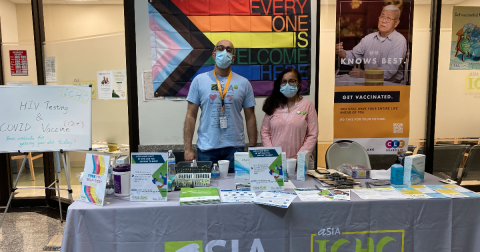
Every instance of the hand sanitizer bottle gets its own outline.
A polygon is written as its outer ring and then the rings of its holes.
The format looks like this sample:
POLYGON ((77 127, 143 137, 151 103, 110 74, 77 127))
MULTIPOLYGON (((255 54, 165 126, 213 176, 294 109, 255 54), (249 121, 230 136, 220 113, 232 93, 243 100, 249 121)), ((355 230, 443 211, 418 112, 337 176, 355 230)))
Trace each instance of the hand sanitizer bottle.
POLYGON ((399 160, 398 159, 394 162, 396 163, 392 165, 390 169, 391 171, 391 178, 390 183, 393 185, 401 185, 403 184, 404 172, 404 167, 401 165, 399 160))

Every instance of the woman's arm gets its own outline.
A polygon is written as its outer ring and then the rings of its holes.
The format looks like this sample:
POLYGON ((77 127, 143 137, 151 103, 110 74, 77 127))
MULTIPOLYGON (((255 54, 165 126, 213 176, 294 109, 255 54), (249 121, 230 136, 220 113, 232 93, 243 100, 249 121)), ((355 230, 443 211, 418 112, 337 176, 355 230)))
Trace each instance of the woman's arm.
POLYGON ((266 114, 265 114, 260 131, 262 140, 263 146, 268 147, 272 146, 271 134, 270 121, 272 117, 266 114))
POLYGON ((313 104, 311 104, 307 109, 307 130, 305 138, 302 146, 299 151, 306 150, 307 150, 311 153, 317 143, 318 129, 318 119, 316 111, 313 106, 313 104))

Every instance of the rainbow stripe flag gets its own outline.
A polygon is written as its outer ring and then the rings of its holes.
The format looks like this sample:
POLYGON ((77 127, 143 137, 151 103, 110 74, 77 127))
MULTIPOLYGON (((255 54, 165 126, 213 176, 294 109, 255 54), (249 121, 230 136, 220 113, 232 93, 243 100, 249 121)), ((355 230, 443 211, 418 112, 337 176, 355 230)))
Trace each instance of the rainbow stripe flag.
POLYGON ((215 62, 212 58, 213 46, 219 41, 225 39, 230 40, 234 45, 237 58, 232 66, 232 71, 248 79, 251 83, 256 96, 269 96, 273 88, 273 83, 279 73, 287 67, 293 67, 298 69, 302 76, 302 94, 309 94, 310 90, 311 70, 311 0, 154 0, 149 3, 149 20, 154 96, 187 96, 191 81, 199 74, 213 70, 215 62))

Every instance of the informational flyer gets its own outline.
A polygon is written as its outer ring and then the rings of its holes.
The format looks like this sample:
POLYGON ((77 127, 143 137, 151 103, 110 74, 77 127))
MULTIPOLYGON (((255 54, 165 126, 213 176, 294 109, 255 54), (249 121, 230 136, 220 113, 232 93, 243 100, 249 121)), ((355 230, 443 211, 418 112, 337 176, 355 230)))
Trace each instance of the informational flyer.
POLYGON ((283 208, 288 208, 295 198, 297 196, 296 193, 284 192, 263 192, 258 196, 256 197, 254 203, 278 207, 283 208))
POLYGON ((126 99, 126 92, 127 94, 126 87, 127 80, 126 75, 126 71, 124 70, 120 70, 118 71, 112 71, 113 78, 112 91, 112 99, 126 99))
POLYGON ((350 189, 330 189, 330 193, 329 198, 333 200, 348 200, 349 202, 351 193, 350 189))
POLYGON ((429 188, 424 185, 410 185, 409 187, 414 189, 415 190, 419 191, 431 197, 432 198, 447 198, 447 197, 429 188))
POLYGON ((10 50, 9 52, 10 60, 11 76, 28 76, 28 70, 27 51, 25 50, 10 50))
POLYGON ((424 185, 427 187, 433 190, 450 198, 463 198, 468 197, 470 196, 464 193, 473 192, 469 190, 456 185, 424 185))
POLYGON ((101 99, 112 99, 112 75, 113 77, 112 71, 98 71, 97 74, 98 94, 98 98, 101 99))
POLYGON ((251 191, 284 191, 284 180, 282 162, 282 152, 281 147, 254 147, 249 149, 249 153, 250 177, 251 191))
POLYGON ((49 82, 57 82, 56 69, 56 64, 55 57, 45 57, 45 67, 46 81, 49 82))
POLYGON ((248 191, 234 190, 221 190, 220 195, 222 204, 223 203, 251 203, 255 201, 256 196, 255 192, 248 191))
POLYGON ((412 51, 414 0, 403 0, 398 4, 394 1, 348 1, 336 0, 337 19, 335 47, 330 49, 335 51, 335 72, 331 71, 335 78, 334 111, 334 142, 340 140, 352 140, 362 145, 369 154, 395 154, 399 151, 407 151, 409 138, 410 114, 410 90, 412 69, 411 65, 412 51))
POLYGON ((353 189, 352 191, 358 196, 362 199, 376 200, 389 199, 406 199, 410 197, 392 188, 373 188, 371 189, 353 189))
POLYGON ((168 157, 168 153, 131 153, 131 171, 130 194, 130 201, 167 201, 168 179, 168 164, 166 161, 168 157))
POLYGON ((103 206, 104 204, 105 193, 108 176, 108 172, 110 157, 106 156, 87 154, 86 157, 84 170, 82 182, 82 186, 80 198, 83 201, 93 204, 103 206))
MULTIPOLYGON (((442 198, 441 196, 434 194, 429 195, 425 193, 420 190, 417 190, 413 188, 410 186, 401 185, 399 186, 390 186, 394 189, 398 191, 404 195, 411 199, 421 199, 438 198, 442 198)), ((428 194, 431 191, 427 191, 428 194)))
POLYGON ((294 190, 298 197, 303 201, 331 201, 331 199, 322 195, 320 195, 320 190, 315 189, 311 188, 295 188, 294 190))
MULTIPOLYGON (((476 70, 480 69, 480 14, 480 7, 466 6, 453 6, 452 21, 452 29, 450 49, 450 70, 476 70)), ((473 81, 470 81, 471 86, 473 81)))

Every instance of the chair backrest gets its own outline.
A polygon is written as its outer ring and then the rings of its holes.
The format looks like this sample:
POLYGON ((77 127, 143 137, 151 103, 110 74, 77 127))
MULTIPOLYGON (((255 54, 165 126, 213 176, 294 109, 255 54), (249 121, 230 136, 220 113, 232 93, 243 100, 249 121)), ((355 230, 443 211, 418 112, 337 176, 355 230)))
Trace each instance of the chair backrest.
POLYGON ((417 147, 418 146, 412 145, 408 145, 408 151, 414 152, 414 151, 417 147))
POLYGON ((469 154, 466 161, 464 165, 464 169, 462 175, 462 180, 480 180, 480 145, 475 145, 470 149, 469 154))
POLYGON ((433 174, 438 175, 441 171, 449 176, 454 180, 458 178, 458 172, 465 153, 469 145, 435 145, 434 148, 433 174))
POLYGON ((334 169, 341 165, 345 163, 356 165, 362 165, 366 167, 371 168, 370 164, 369 157, 365 149, 359 144, 355 142, 348 140, 341 140, 334 143, 327 149, 325 157, 326 165, 326 169, 334 169))
POLYGON ((395 162, 397 159, 397 155, 379 155, 371 154, 373 155, 369 155, 369 159, 372 171, 373 170, 378 170, 387 169, 391 167, 395 162))

